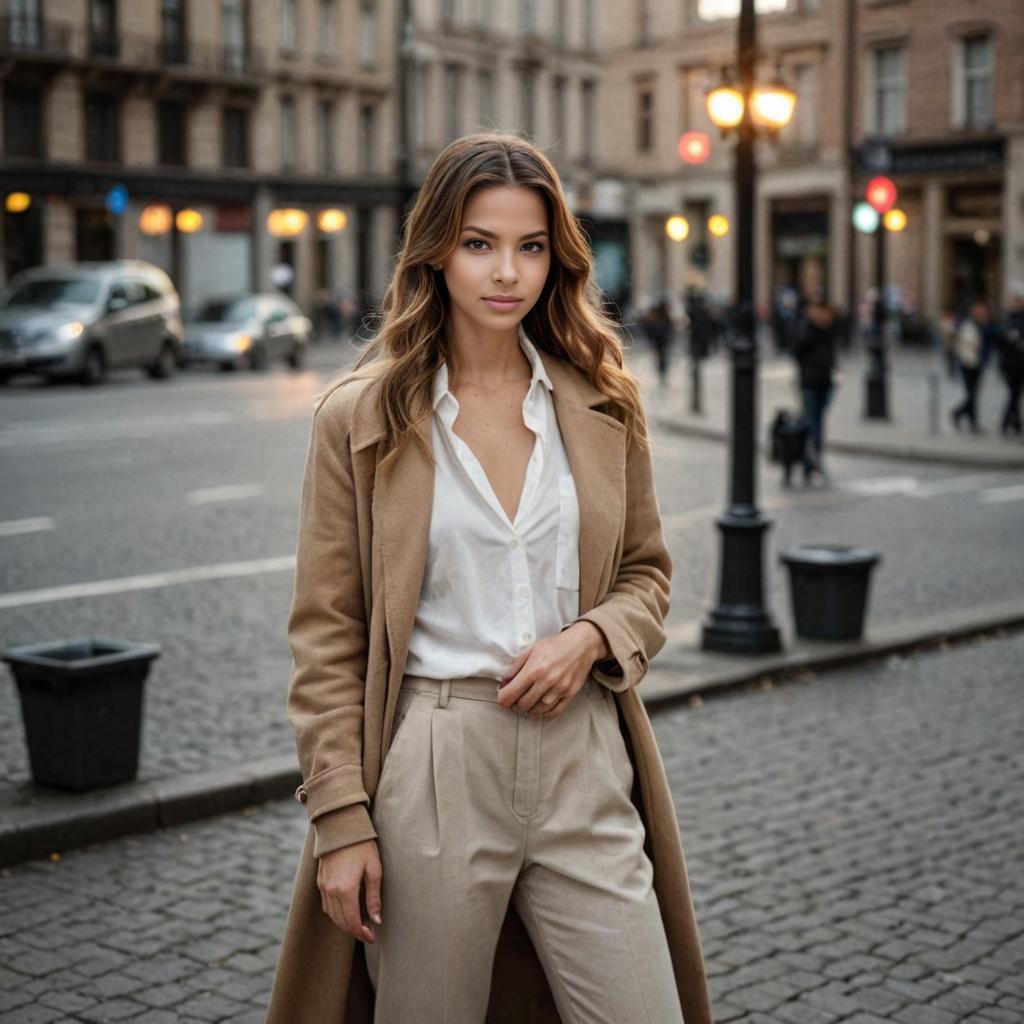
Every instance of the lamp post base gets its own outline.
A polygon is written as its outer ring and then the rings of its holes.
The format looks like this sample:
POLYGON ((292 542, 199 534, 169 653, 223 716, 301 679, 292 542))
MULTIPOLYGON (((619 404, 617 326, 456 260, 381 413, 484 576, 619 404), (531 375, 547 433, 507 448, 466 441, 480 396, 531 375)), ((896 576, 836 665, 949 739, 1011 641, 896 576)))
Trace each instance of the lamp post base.
POLYGON ((707 616, 702 629, 702 650, 750 655, 781 651, 780 634, 763 604, 762 549, 764 534, 771 522, 756 509, 728 509, 717 521, 722 537, 722 569, 719 604, 707 616))

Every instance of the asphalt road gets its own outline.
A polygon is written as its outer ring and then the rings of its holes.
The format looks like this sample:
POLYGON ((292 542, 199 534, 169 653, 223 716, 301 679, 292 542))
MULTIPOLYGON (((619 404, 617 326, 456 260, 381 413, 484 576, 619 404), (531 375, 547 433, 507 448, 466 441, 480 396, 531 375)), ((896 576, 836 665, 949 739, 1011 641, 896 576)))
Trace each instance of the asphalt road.
MULTIPOLYGON (((313 369, 298 375, 281 368, 262 375, 188 372, 167 383, 128 373, 95 390, 26 382, 0 392, 0 647, 93 634, 157 642, 163 649, 147 685, 141 780, 219 767, 295 750, 283 709, 290 661, 285 632, 300 485, 313 399, 353 349, 323 345, 313 351, 313 369)), ((1024 474, 968 472, 866 459, 833 458, 831 491, 784 492, 773 467, 762 464, 762 500, 775 519, 767 554, 770 602, 781 625, 789 622, 786 582, 775 556, 783 546, 809 540, 875 544, 884 554, 872 593, 871 619, 888 622, 1018 596, 1024 567, 1020 530, 1024 474)), ((661 509, 675 564, 669 629, 700 617, 713 601, 719 549, 713 520, 724 505, 726 447, 720 444, 657 434, 655 456, 661 509)), ((13 685, 0 687, 0 787, 16 788, 29 778, 13 685)), ((639 353, 633 364, 648 379, 647 353, 639 353)))
MULTIPOLYGON (((654 725, 675 794, 718 1024, 1018 1024, 1024 1017, 1024 705, 1019 698, 1024 632, 1009 637, 781 685, 769 690, 729 694, 656 715, 654 725)), ((131 1021, 135 1024, 262 1023, 306 819, 303 807, 288 799, 176 830, 121 840, 0 871, 0 1024, 131 1021)))

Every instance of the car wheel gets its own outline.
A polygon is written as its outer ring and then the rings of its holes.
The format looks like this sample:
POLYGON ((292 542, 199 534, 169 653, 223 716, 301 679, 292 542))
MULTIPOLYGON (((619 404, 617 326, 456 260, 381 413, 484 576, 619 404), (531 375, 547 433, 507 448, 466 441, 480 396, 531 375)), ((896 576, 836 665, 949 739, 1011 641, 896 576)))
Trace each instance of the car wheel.
POLYGON ((268 364, 267 353, 265 347, 261 345, 257 345, 252 350, 250 354, 249 361, 250 368, 254 371, 262 371, 266 369, 268 364))
POLYGON ((97 345, 93 345, 87 350, 80 376, 80 382, 86 386, 94 386, 103 382, 106 377, 106 366, 105 359, 102 349, 97 345))
POLYGON ((178 367, 176 355, 171 343, 164 341, 156 360, 146 370, 153 379, 168 379, 174 376, 178 367))
POLYGON ((307 356, 307 346, 303 343, 297 343, 293 349, 287 360, 290 367, 296 371, 301 370, 305 367, 307 356))

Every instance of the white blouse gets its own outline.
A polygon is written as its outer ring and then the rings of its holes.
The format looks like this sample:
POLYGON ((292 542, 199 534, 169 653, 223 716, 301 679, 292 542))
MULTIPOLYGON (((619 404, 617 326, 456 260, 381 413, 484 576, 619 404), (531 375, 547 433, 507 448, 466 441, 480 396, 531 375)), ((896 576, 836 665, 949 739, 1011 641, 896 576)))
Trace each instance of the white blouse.
POLYGON ((536 435, 514 521, 509 521, 479 461, 467 444, 452 431, 460 406, 449 390, 446 363, 434 374, 432 436, 436 468, 426 568, 408 651, 406 673, 440 679, 479 675, 500 680, 520 651, 574 621, 579 616, 579 512, 576 489, 549 393, 554 387, 534 346, 520 325, 519 342, 534 371, 522 408, 524 424, 536 435))

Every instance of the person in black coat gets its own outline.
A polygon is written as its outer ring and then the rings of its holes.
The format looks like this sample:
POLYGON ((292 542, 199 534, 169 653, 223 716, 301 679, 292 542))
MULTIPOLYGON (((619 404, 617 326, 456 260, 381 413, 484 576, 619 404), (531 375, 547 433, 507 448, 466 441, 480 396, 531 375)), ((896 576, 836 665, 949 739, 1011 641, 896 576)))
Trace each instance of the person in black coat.
POLYGON ((826 478, 823 463, 824 429, 826 411, 832 397, 835 362, 836 314, 828 302, 823 291, 819 289, 812 296, 805 308, 795 338, 794 355, 798 364, 804 415, 808 424, 808 435, 803 458, 804 481, 808 483, 824 482, 826 478))
POLYGON ((1022 390, 1024 386, 1024 282, 1014 285, 1014 305, 1008 315, 999 339, 999 366, 1007 388, 1007 400, 1000 429, 1005 436, 1011 433, 1020 435, 1022 431, 1020 405, 1022 390))

